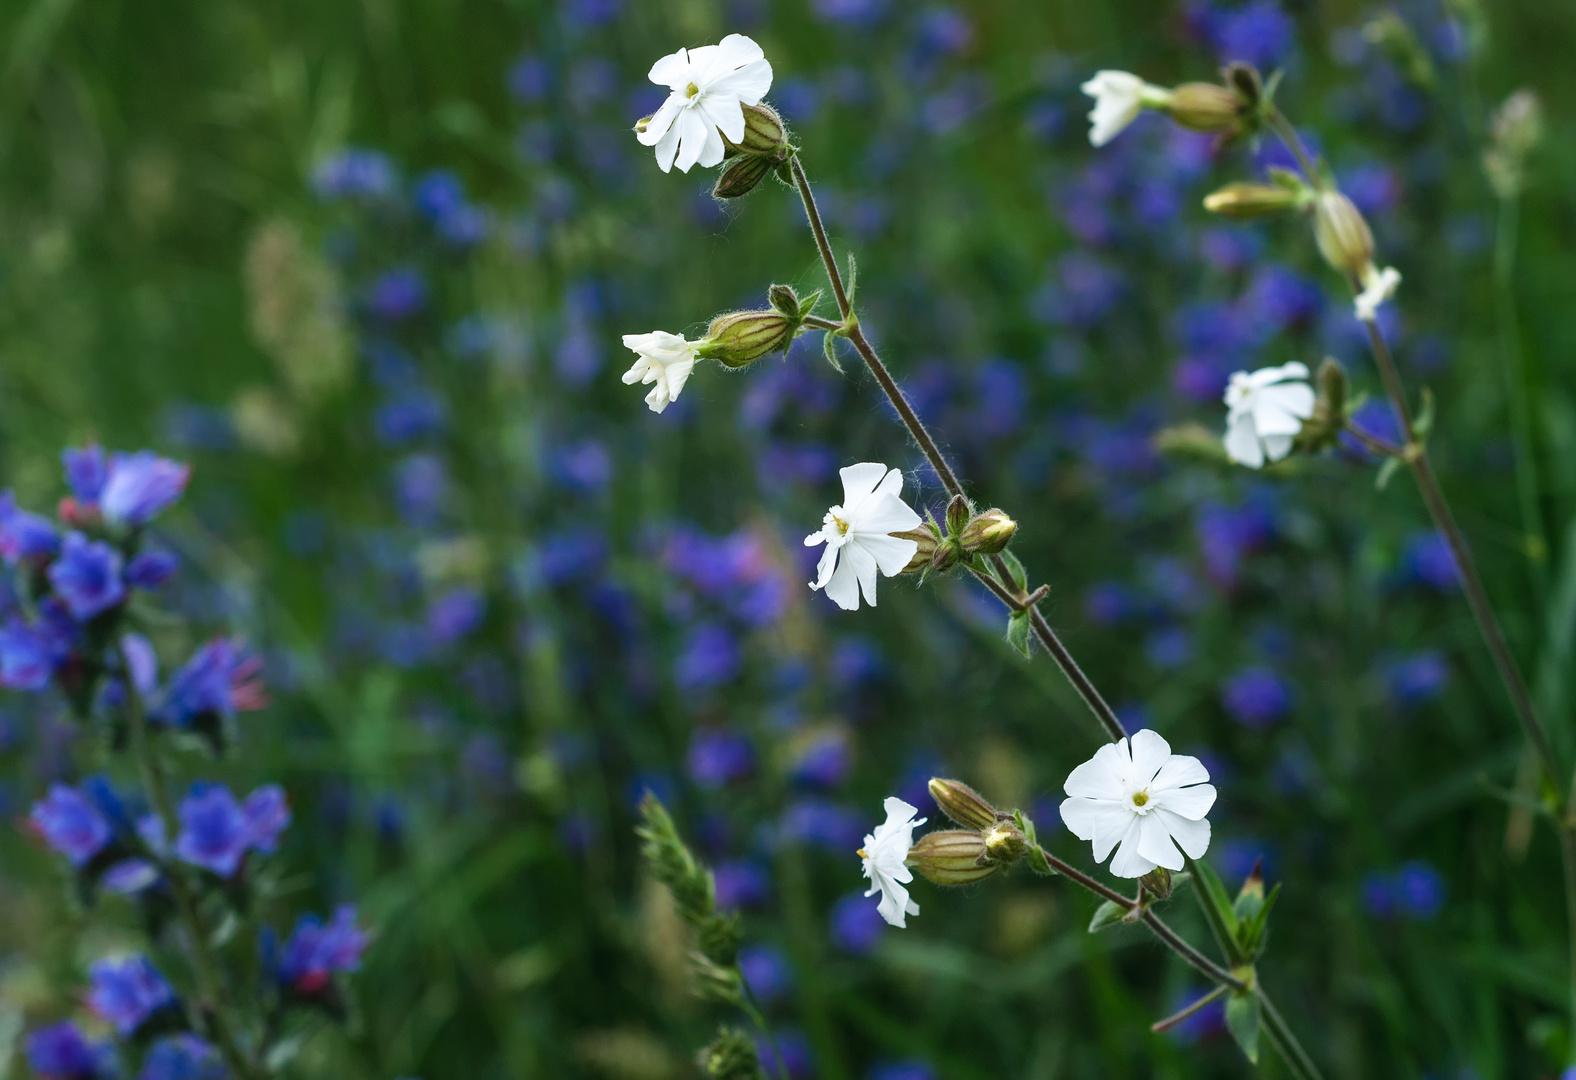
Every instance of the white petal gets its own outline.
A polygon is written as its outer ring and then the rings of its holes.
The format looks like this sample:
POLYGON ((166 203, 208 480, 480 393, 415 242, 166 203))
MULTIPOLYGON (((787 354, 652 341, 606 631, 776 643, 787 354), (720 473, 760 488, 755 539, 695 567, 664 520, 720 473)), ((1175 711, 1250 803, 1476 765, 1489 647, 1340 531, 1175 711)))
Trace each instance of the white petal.
POLYGON ((823 552, 818 562, 816 580, 809 585, 813 590, 825 588, 831 580, 837 567, 841 546, 829 544, 823 552))
POLYGON ((673 128, 679 133, 680 140, 679 151, 674 163, 681 171, 686 173, 695 165, 704 149, 710 126, 694 109, 687 108, 680 114, 673 128))
POLYGON ((697 108, 703 112, 708 122, 729 140, 736 143, 743 138, 745 126, 743 111, 737 99, 726 94, 706 93, 697 104, 697 108))
POLYGON ((1149 786, 1152 794, 1161 794, 1184 786, 1204 783, 1209 780, 1208 771, 1198 757, 1183 755, 1172 755, 1153 778, 1149 786))
MULTIPOLYGON (((907 824, 911 822, 916 826, 923 823, 928 819, 913 820, 918 811, 915 806, 896 796, 888 796, 883 801, 883 810, 888 815, 887 820, 884 824, 888 826, 907 824)), ((753 45, 747 37, 741 39, 753 45)), ((730 35, 730 37, 742 37, 742 35, 730 35)))
POLYGON ((1123 836, 1116 854, 1112 859, 1109 868, 1111 873, 1120 877, 1135 878, 1155 868, 1156 863, 1144 857, 1140 850, 1140 840, 1143 820, 1135 815, 1130 818, 1129 828, 1123 836))
POLYGON ((1264 454, 1250 414, 1243 414, 1230 420, 1224 440, 1224 445, 1228 458, 1232 461, 1257 470, 1264 464, 1264 454))
POLYGON ((888 475, 888 468, 883 464, 866 462, 842 468, 839 472, 844 492, 843 506, 850 509, 858 505, 870 496, 876 487, 888 475))
POLYGON ((742 67, 751 63, 764 60, 764 51, 754 40, 745 35, 734 33, 723 38, 715 48, 711 61, 714 68, 724 67, 730 69, 742 67))
POLYGON ((827 538, 824 530, 810 534, 804 541, 804 546, 811 547, 826 542, 827 538))
POLYGON ((1130 761, 1126 753, 1115 744, 1108 743, 1099 748, 1091 759, 1079 765, 1069 774, 1064 785, 1064 792, 1070 796, 1088 799, 1117 799, 1123 796, 1122 779, 1124 768, 1130 761))
POLYGON ((656 158, 660 169, 665 173, 670 171, 675 161, 681 142, 681 130, 676 121, 682 113, 675 115, 675 122, 671 124, 655 148, 656 158))
POLYGON ((1152 812, 1140 818, 1141 824, 1138 840, 1138 854, 1156 865, 1175 871, 1183 869, 1184 861, 1182 853, 1173 842, 1165 822, 1158 813, 1152 812))
POLYGON ((649 80, 654 83, 671 87, 676 90, 682 90, 690 78, 691 60, 687 50, 682 48, 675 52, 663 57, 654 63, 648 74, 649 80))
MULTIPOLYGON (((716 127, 708 122, 704 129, 704 139, 701 151, 697 159, 697 164, 708 168, 719 164, 725 156, 726 148, 721 135, 716 127)), ((742 114, 740 125, 742 138, 742 114)))
POLYGON ((874 556, 859 543, 848 543, 843 550, 841 565, 848 568, 856 577, 866 602, 872 607, 876 606, 876 588, 878 569, 874 556))
POLYGON ((1143 728, 1130 738, 1130 748, 1133 764, 1132 778, 1135 785, 1140 787, 1147 786, 1172 756, 1168 742, 1155 731, 1143 728))
POLYGON ((847 559, 842 559, 837 562, 834 571, 823 586, 826 595, 844 610, 853 611, 858 609, 859 587, 857 578, 847 559))
POLYGON ((1194 786, 1162 790, 1152 788, 1151 793, 1159 807, 1188 820, 1202 820, 1216 802, 1217 792, 1212 784, 1198 784, 1194 786))
POLYGON ((1304 419, 1284 410, 1276 403, 1268 401, 1257 401, 1252 412, 1252 417, 1255 429, 1260 437, 1281 436, 1294 436, 1301 431, 1304 419))
MULTIPOLYGON (((710 81, 704 89, 708 94, 752 105, 757 104, 770 88, 774 73, 769 62, 761 58, 710 81)), ((736 140, 738 136, 729 136, 736 140)))
POLYGON ((1281 460, 1289 454, 1294 444, 1294 436, 1286 435, 1267 435, 1262 439, 1265 456, 1267 460, 1272 462, 1281 460))
POLYGON ((910 539, 903 539, 883 534, 869 534, 861 533, 851 537, 851 544, 856 544, 871 554, 881 572, 888 577, 896 576, 906 567, 917 551, 918 543, 910 539))
POLYGON ((683 107, 684 99, 678 92, 669 96, 649 121, 645 130, 637 133, 637 141, 642 145, 657 146, 669 132, 683 107))
POLYGON ((1164 823, 1172 838, 1190 858, 1202 858, 1207 851, 1211 837, 1211 825, 1206 819, 1193 820, 1171 813, 1163 807, 1151 813, 1150 817, 1159 816, 1164 823))
POLYGON ((1136 816, 1125 802, 1109 800, 1067 799, 1062 804, 1060 810, 1063 821, 1073 834, 1092 843, 1094 859, 1098 862, 1102 862, 1130 828, 1136 816))

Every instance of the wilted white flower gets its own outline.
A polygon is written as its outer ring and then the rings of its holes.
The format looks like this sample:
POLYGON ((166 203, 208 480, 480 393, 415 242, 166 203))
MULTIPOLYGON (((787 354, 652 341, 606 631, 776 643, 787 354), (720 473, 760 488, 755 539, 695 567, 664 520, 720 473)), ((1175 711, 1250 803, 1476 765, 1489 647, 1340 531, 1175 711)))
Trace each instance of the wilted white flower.
POLYGON ((1304 364, 1293 362, 1280 367, 1269 367, 1251 373, 1240 371, 1232 374, 1223 399, 1229 408, 1224 444, 1229 460, 1256 469, 1283 458, 1291 451, 1294 438, 1301 430, 1303 421, 1311 417, 1315 408, 1315 393, 1305 381, 1310 373, 1304 364))
POLYGON ((1089 117, 1091 122, 1090 141, 1094 147, 1102 147, 1133 122, 1145 107, 1162 107, 1170 100, 1170 90, 1146 82, 1136 75, 1124 71, 1102 70, 1081 86, 1082 91, 1096 100, 1089 117))
POLYGON ((1217 796, 1203 764, 1195 756, 1173 755, 1165 739, 1153 731, 1143 729, 1130 738, 1100 747, 1092 759, 1074 769, 1063 786, 1069 798, 1060 805, 1060 818, 1075 836, 1092 842, 1094 858, 1100 863, 1120 844, 1109 870, 1118 877, 1137 878, 1159 866, 1178 871, 1184 867, 1183 853, 1195 859, 1205 855, 1212 831, 1205 817, 1217 796))
POLYGON ((709 167, 722 162, 725 149, 722 136, 737 143, 744 136, 745 124, 742 105, 756 105, 771 86, 772 70, 760 47, 748 37, 731 33, 717 45, 679 50, 655 62, 648 75, 652 82, 670 87, 671 95, 638 133, 639 143, 655 147, 658 166, 666 173, 675 163, 685 173, 695 164, 709 167))
POLYGON ((903 482, 901 473, 879 463, 862 463, 840 469, 844 492, 843 504, 829 508, 821 530, 805 538, 805 546, 827 545, 817 567, 818 578, 809 585, 813 590, 825 589, 826 595, 845 610, 857 610, 861 590, 868 605, 876 606, 877 569, 888 578, 902 572, 917 551, 918 542, 889 535, 917 528, 922 519, 898 497, 903 482))
POLYGON ((863 859, 863 874, 873 882, 865 895, 870 896, 881 893, 877 911, 888 924, 902 928, 906 926, 906 915, 919 915, 919 907, 910 898, 905 885, 913 881, 913 874, 904 861, 913 845, 912 831, 928 819, 913 820, 918 809, 899 798, 889 797, 883 800, 888 819, 865 837, 864 846, 856 853, 863 859))
POLYGON ((624 335, 622 339, 624 345, 638 354, 637 362, 621 377, 624 384, 655 384, 645 399, 651 411, 660 413, 679 395, 693 369, 696 359, 696 350, 703 342, 690 342, 682 336, 660 331, 650 333, 624 335))
POLYGON ((1370 263, 1363 275, 1363 290, 1354 300, 1355 312, 1359 319, 1371 323, 1377 319, 1377 309, 1394 295, 1402 279, 1400 273, 1391 266, 1380 270, 1370 263))

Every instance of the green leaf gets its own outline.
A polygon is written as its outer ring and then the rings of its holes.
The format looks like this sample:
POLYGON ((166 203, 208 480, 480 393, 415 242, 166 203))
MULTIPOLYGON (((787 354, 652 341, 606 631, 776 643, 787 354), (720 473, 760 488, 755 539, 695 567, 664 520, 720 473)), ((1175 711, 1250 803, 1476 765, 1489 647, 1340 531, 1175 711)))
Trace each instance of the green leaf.
POLYGON ((1388 484, 1401 465, 1401 459, 1389 456, 1382 464, 1376 476, 1375 483, 1375 490, 1383 492, 1388 484))
POLYGON ((1245 951, 1251 956, 1256 955, 1264 945, 1269 916, 1281 889, 1281 883, 1277 883, 1264 899, 1255 914, 1240 927, 1238 933, 1239 939, 1245 951))
POLYGON ((848 304, 852 307, 855 299, 857 287, 857 268, 855 258, 851 250, 848 254, 848 267, 846 293, 848 304))
POLYGON ((1127 909, 1113 901, 1108 900, 1099 905, 1087 929, 1091 934, 1118 924, 1127 913, 1127 909))
POLYGON ((1232 1036, 1250 1062, 1258 1064, 1258 1039, 1260 1023, 1260 1003, 1256 994, 1248 992, 1241 994, 1235 994, 1228 998, 1226 1008, 1226 1025, 1232 1036))
POLYGON ((1030 631, 1030 620, 1027 612, 1014 612, 1009 617, 1006 638, 1010 645, 1027 659, 1030 655, 1029 635, 1030 631))
POLYGON ((1199 877, 1195 882, 1195 894, 1210 926, 1213 935, 1222 951, 1235 960, 1239 958, 1240 948, 1237 938, 1237 920, 1223 884, 1216 873, 1206 863, 1189 859, 1190 867, 1199 877))
POLYGON ((827 361, 840 375, 844 372, 836 355, 835 336, 835 331, 829 331, 824 334, 823 341, 823 352, 827 361))
POLYGON ((805 297, 800 301, 798 315, 801 320, 812 313, 824 291, 819 289, 805 297))
POLYGON ((1419 412, 1413 424, 1413 428, 1416 435, 1420 440, 1425 440, 1431 431, 1435 418, 1435 400, 1428 387, 1424 386, 1421 390, 1421 403, 1419 412))
POLYGON ((1020 590, 1028 591, 1026 569, 1017 556, 1009 550, 1005 550, 1000 554, 1006 564, 1013 579, 1020 590))

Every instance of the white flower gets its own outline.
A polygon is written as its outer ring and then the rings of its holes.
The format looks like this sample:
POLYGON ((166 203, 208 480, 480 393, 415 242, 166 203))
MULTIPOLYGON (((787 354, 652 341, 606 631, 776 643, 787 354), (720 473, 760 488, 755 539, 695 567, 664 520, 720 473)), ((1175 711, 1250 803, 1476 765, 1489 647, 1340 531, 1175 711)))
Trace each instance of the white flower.
POLYGON ((623 335, 623 345, 639 354, 635 364, 621 377, 624 384, 655 384, 645 399, 651 411, 660 413, 679 395, 693 369, 696 359, 696 348, 702 343, 687 341, 684 337, 662 331, 652 333, 623 335))
POLYGON ((760 47, 748 37, 731 33, 717 45, 679 50, 655 62, 648 75, 652 82, 670 87, 673 92, 638 135, 640 144, 655 147, 658 165, 665 173, 676 163, 684 173, 697 163, 709 167, 722 162, 725 148, 721 137, 737 142, 744 136, 745 122, 741 105, 756 105, 771 86, 772 70, 760 47))
POLYGON ((1224 444, 1229 460, 1256 469, 1285 457, 1291 450, 1294 437, 1301 431, 1302 422, 1314 415, 1315 393, 1305 381, 1309 370, 1301 363, 1293 362, 1280 367, 1263 368, 1250 374, 1242 371, 1232 374, 1223 399, 1229 408, 1224 444))
POLYGON ((826 594, 844 610, 857 610, 861 590, 868 605, 876 606, 877 569, 890 578, 903 570, 919 548, 916 541, 894 537, 888 534, 915 529, 922 520, 899 496, 903 482, 901 473, 878 463, 863 463, 840 469, 844 491, 843 504, 829 508, 821 530, 805 538, 805 546, 828 545, 817 566, 818 579, 809 584, 813 591, 825 588, 826 594))
POLYGON ((863 859, 863 874, 873 882, 865 896, 873 896, 879 891, 882 897, 878 905, 878 912, 888 924, 902 928, 906 926, 906 915, 918 915, 920 909, 910 898, 904 885, 913 881, 913 874, 905 861, 913 844, 912 833, 915 828, 925 823, 926 819, 913 820, 918 809, 899 798, 889 797, 883 801, 888 820, 865 837, 864 846, 856 853, 863 859))
POLYGON ((1391 266, 1379 271, 1371 262, 1363 274, 1363 290, 1355 299, 1354 303, 1356 315, 1360 320, 1371 322, 1377 320, 1377 308, 1393 296, 1402 280, 1400 273, 1391 266))
POLYGON ((1203 857, 1212 835, 1206 816, 1217 794, 1202 763, 1195 757, 1171 754, 1167 740, 1151 730, 1140 730, 1133 737, 1100 747, 1092 759, 1074 769, 1063 787, 1069 798, 1060 805, 1060 816, 1074 836, 1093 842, 1093 854, 1098 863, 1120 844, 1109 870, 1119 877, 1136 878, 1159 866, 1178 871, 1184 867, 1182 852, 1193 858, 1203 857))
POLYGON ((1091 122, 1090 141, 1093 147, 1104 146, 1135 120, 1146 106, 1160 107, 1170 100, 1170 92, 1164 88, 1149 84, 1136 75, 1123 71, 1102 70, 1080 87, 1085 94, 1095 98, 1095 106, 1088 116, 1091 122))

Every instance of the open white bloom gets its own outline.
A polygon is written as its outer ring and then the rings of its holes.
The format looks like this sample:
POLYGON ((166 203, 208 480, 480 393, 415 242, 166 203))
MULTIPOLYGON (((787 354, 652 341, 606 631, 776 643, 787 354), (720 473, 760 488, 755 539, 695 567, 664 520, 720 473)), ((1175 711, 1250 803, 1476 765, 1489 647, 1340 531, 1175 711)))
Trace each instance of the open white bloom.
POLYGON ((1160 107, 1170 100, 1170 92, 1164 88, 1150 84, 1133 73, 1103 69, 1081 87, 1082 91, 1096 100, 1089 117, 1091 121, 1090 142, 1093 147, 1102 147, 1133 122, 1145 107, 1160 107))
POLYGON ((1370 263, 1364 273, 1362 282, 1363 290, 1355 299, 1354 304, 1357 317, 1363 321, 1372 322, 1377 319, 1377 309, 1394 295, 1402 279, 1400 273, 1391 266, 1380 270, 1370 263))
POLYGON ((883 800, 888 819, 865 837, 864 846, 856 853, 863 859, 863 874, 873 882, 865 895, 870 896, 881 893, 877 911, 888 924, 902 928, 906 927, 906 915, 918 915, 920 908, 910 898, 905 885, 913 881, 913 874, 906 864, 906 859, 913 844, 912 831, 928 819, 913 820, 918 809, 899 798, 889 797, 883 800))
POLYGON ((679 395, 694 367, 697 348, 702 342, 690 342, 682 336, 660 331, 650 333, 624 335, 622 339, 624 345, 638 354, 638 359, 622 377, 624 384, 655 384, 645 399, 651 411, 660 413, 679 395))
POLYGON ((1183 852, 1195 859, 1205 855, 1212 831, 1205 817, 1217 796, 1203 764, 1195 756, 1173 755, 1165 739, 1151 730, 1141 730, 1129 738, 1101 747, 1092 758, 1072 771, 1063 787, 1069 798, 1060 805, 1060 817, 1075 836, 1092 842, 1095 861, 1103 861, 1115 846, 1121 845, 1109 868, 1118 877, 1137 878, 1159 866, 1178 871, 1184 867, 1183 852))
POLYGON ((903 570, 919 548, 916 541, 888 535, 917 528, 922 520, 899 496, 903 481, 901 473, 879 463, 862 463, 840 469, 844 491, 843 504, 829 508, 821 530, 805 538, 805 546, 827 545, 817 567, 818 578, 809 585, 814 590, 825 589, 827 596, 845 610, 857 610, 861 590, 868 605, 876 606, 877 569, 890 578, 903 570))
POLYGON ((748 37, 731 33, 717 45, 680 50, 657 61, 649 71, 650 81, 670 87, 672 93, 637 136, 641 144, 655 147, 658 165, 665 173, 676 163, 684 173, 697 163, 707 167, 721 163, 724 153, 723 135, 735 143, 744 137, 745 121, 741 105, 756 105, 771 86, 772 70, 760 47, 748 37))
POLYGON ((1311 417, 1315 407, 1315 393, 1306 382, 1309 372, 1303 363, 1293 362, 1280 367, 1269 367, 1251 373, 1240 371, 1231 375, 1224 399, 1229 409, 1224 444, 1229 460, 1256 469, 1283 458, 1291 451, 1294 438, 1301 430, 1303 421, 1311 417))

